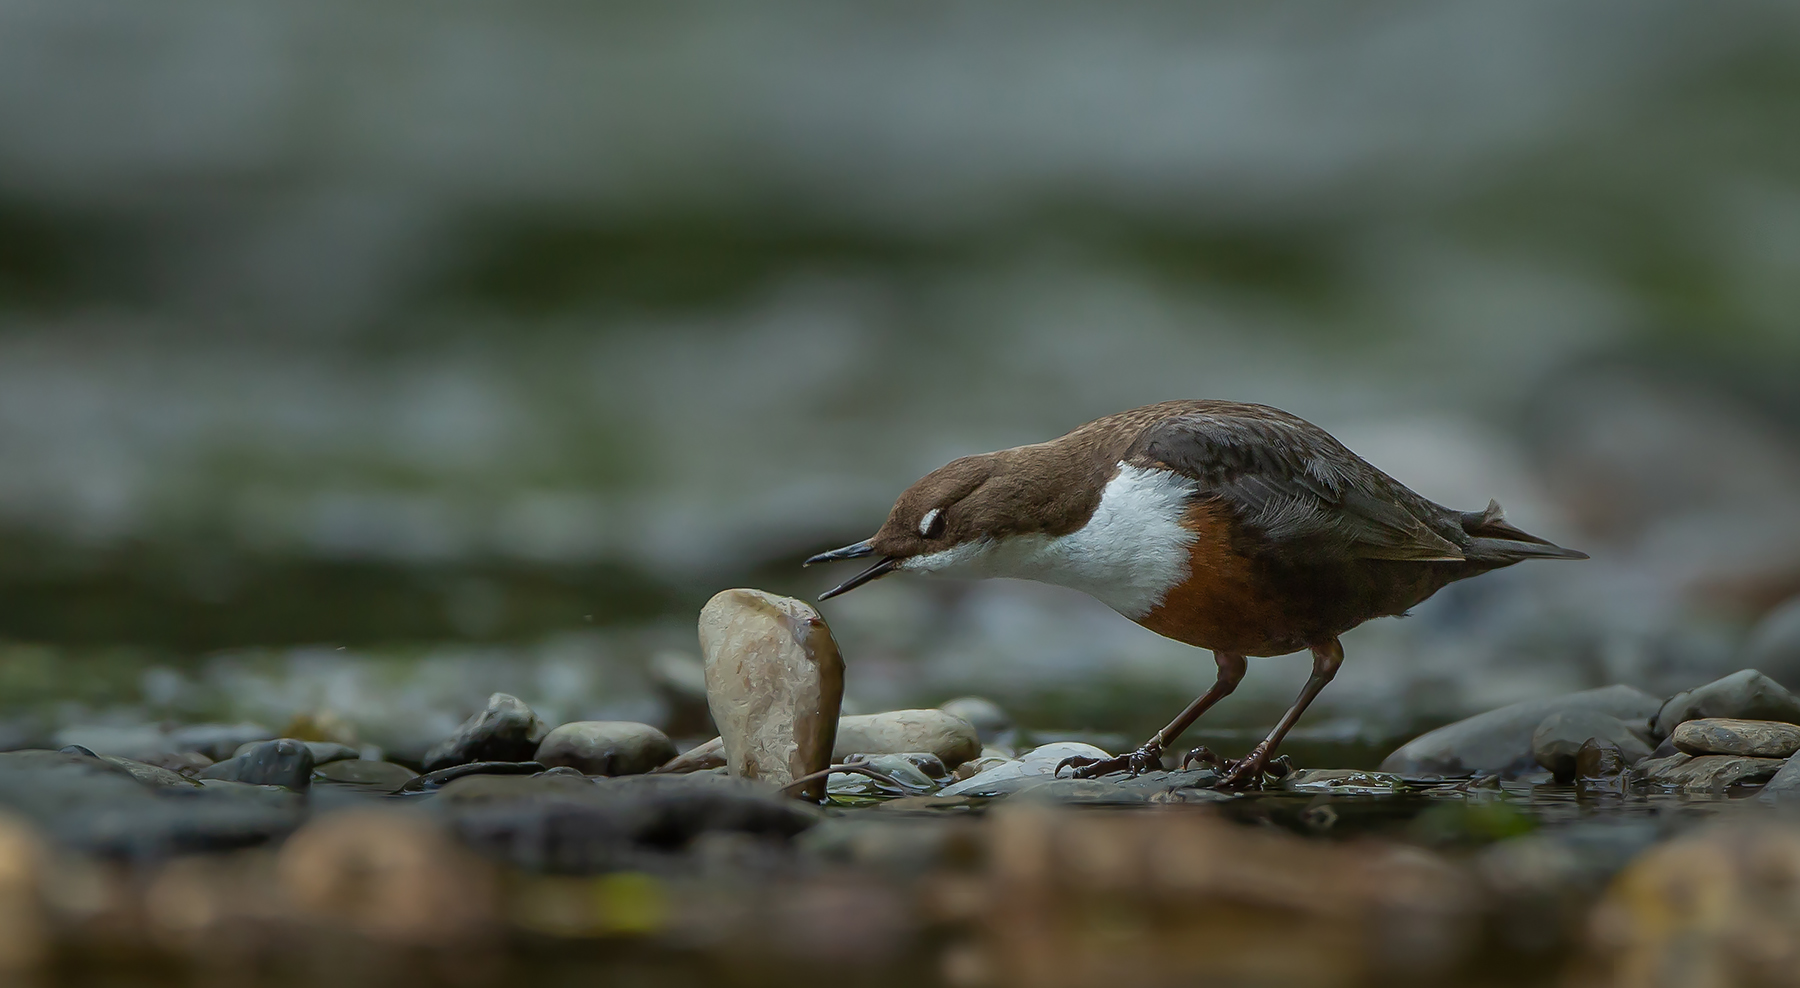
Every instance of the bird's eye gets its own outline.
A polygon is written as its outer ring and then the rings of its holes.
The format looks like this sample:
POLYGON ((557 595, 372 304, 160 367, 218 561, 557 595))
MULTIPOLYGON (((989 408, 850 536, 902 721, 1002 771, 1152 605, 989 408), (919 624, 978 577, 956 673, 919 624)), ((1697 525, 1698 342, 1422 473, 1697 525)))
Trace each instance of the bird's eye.
POLYGON ((943 534, 946 525, 941 508, 932 508, 920 520, 918 528, 920 534, 926 538, 935 538, 943 534))

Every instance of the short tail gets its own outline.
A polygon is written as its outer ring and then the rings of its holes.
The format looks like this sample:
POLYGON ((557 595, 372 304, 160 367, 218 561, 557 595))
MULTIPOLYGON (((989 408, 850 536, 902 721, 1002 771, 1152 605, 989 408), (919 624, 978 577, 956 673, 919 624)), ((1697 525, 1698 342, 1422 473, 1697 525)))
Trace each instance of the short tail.
POLYGON ((1507 522, 1503 510, 1497 502, 1492 500, 1484 511, 1461 513, 1460 519, 1464 532, 1472 538, 1464 550, 1467 558, 1478 561, 1514 562, 1532 558, 1571 559, 1588 559, 1587 553, 1558 546, 1549 541, 1529 534, 1507 522))

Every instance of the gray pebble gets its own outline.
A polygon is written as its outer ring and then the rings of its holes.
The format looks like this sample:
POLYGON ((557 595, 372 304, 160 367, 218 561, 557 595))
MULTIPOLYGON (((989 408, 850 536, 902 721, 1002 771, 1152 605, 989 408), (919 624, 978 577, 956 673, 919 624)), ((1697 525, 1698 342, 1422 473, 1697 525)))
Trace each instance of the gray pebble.
POLYGON ((567 766, 589 775, 608 776, 632 775, 646 773, 676 757, 676 747, 663 732, 647 724, 618 721, 582 721, 562 725, 548 733, 536 749, 534 760, 547 766, 567 766))

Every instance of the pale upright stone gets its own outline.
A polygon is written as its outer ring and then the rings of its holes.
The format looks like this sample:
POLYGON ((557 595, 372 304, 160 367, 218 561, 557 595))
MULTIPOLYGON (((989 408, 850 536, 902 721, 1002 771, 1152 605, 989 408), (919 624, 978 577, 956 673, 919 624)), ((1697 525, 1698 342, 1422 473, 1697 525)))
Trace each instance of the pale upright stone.
POLYGON ((713 596, 699 616, 699 637, 704 654, 708 704, 723 741, 727 768, 731 775, 783 785, 829 766, 843 691, 843 662, 829 628, 814 609, 801 601, 749 589, 732 589, 713 596))

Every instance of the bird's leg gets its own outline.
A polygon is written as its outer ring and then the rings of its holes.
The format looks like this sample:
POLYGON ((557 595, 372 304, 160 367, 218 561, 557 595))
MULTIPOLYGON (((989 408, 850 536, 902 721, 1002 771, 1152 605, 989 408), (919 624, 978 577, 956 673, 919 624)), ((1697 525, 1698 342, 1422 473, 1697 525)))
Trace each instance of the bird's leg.
POLYGON ((1106 759, 1077 756, 1065 759, 1057 765, 1056 775, 1065 767, 1074 767, 1073 778, 1089 779, 1121 770, 1129 771, 1133 777, 1159 764, 1162 753, 1209 708, 1236 688, 1247 670, 1245 656, 1214 651, 1218 671, 1215 682, 1209 690, 1195 700, 1177 717, 1134 752, 1106 759))
POLYGON ((1227 773, 1217 784, 1218 788, 1260 788, 1264 770, 1272 754, 1313 700, 1334 677, 1343 661, 1343 650, 1337 639, 1333 638, 1326 643, 1312 648, 1314 659, 1313 670, 1297 699, 1266 738, 1242 759, 1230 764, 1227 773))

